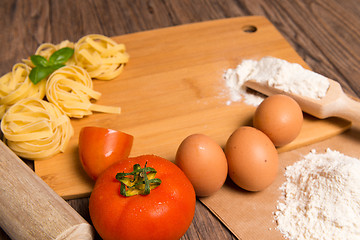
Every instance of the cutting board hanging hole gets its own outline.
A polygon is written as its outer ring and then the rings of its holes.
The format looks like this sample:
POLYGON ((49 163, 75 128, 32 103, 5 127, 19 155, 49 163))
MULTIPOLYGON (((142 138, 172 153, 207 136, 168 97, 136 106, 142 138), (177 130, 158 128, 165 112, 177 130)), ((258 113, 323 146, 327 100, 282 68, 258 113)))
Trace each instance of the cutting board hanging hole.
POLYGON ((257 27, 252 25, 246 25, 242 27, 243 32, 249 33, 253 33, 257 31, 257 27))

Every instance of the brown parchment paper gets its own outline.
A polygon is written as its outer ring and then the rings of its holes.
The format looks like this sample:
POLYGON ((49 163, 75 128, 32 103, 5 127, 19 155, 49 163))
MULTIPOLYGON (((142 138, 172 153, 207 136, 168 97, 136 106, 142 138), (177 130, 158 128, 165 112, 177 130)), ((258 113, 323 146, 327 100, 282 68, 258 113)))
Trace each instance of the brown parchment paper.
POLYGON ((225 184, 217 193, 209 197, 199 199, 212 213, 218 217, 238 239, 250 240, 255 239, 265 239, 269 240, 276 239, 284 239, 280 231, 276 229, 277 225, 274 219, 274 214, 278 201, 281 197, 280 187, 285 180, 284 174, 286 166, 291 165, 297 161, 301 160, 303 156, 307 154, 313 149, 320 153, 325 151, 328 148, 339 151, 346 155, 360 159, 360 124, 354 124, 351 128, 342 134, 317 143, 284 153, 279 153, 279 160, 280 164, 278 177, 273 184, 263 191, 259 192, 249 192, 245 191, 233 184, 229 178, 225 184))

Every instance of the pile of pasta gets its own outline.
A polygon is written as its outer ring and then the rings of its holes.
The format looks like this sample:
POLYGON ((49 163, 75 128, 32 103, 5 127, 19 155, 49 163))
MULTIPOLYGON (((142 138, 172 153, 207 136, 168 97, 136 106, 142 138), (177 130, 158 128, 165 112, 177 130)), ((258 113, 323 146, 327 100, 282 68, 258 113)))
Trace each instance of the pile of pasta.
POLYGON ((67 61, 65 66, 55 71, 46 79, 34 85, 29 78, 29 74, 34 65, 29 59, 24 59, 22 63, 15 64, 10 72, 0 78, 0 109, 1 131, 3 135, 3 141, 19 156, 31 160, 46 159, 60 152, 64 152, 67 145, 74 132, 70 122, 70 118, 82 118, 97 112, 120 114, 122 108, 116 107, 99 105, 92 103, 100 98, 101 94, 93 89, 93 80, 111 80, 120 75, 129 59, 124 44, 119 44, 106 36, 95 34, 82 37, 75 44, 67 40, 55 45, 48 43, 40 44, 34 55, 40 55, 48 59, 56 51, 65 47, 74 48, 74 55, 67 61))
POLYGON ((55 105, 43 100, 36 98, 26 98, 21 100, 10 108, 6 113, 1 123, 1 128, 5 138, 5 143, 19 156, 29 159, 43 159, 55 153, 62 152, 64 151, 73 133, 73 129, 70 122, 70 118, 65 115, 55 105))

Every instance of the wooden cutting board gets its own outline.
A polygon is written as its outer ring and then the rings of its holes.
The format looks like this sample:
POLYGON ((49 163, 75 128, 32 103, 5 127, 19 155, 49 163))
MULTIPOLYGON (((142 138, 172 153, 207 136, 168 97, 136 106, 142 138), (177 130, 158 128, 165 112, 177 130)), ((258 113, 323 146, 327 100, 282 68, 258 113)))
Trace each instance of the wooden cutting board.
MULTIPOLYGON (((223 146, 232 132, 240 126, 250 124, 255 108, 240 102, 227 103, 230 99, 223 75, 228 68, 234 68, 244 59, 259 59, 265 56, 271 56, 284 59, 290 62, 296 62, 307 68, 306 64, 269 21, 263 17, 254 16, 226 19, 185 25, 113 37, 117 42, 125 44, 130 55, 130 60, 124 71, 118 78, 111 81, 94 81, 94 89, 103 94, 97 104, 122 107, 121 115, 96 113, 88 117, 72 121, 75 132, 65 153, 59 154, 50 159, 35 162, 35 172, 52 188, 61 196, 66 199, 88 196, 92 189, 94 182, 83 172, 78 156, 77 148, 79 131, 83 126, 99 126, 123 131, 134 136, 134 143, 131 156, 146 154, 155 154, 173 161, 178 146, 185 137, 194 133, 202 133, 207 134, 223 146)), ((300 135, 295 141, 278 151, 285 151, 316 142, 341 133, 350 126, 349 122, 334 118, 321 121, 305 115, 305 121, 300 135)))

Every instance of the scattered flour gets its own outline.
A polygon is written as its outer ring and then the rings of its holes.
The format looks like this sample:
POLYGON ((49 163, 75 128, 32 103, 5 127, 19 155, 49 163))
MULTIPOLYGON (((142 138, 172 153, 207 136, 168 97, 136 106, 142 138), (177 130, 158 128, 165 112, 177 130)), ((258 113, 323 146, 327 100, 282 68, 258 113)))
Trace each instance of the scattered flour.
POLYGON ((329 86, 329 82, 326 77, 311 71, 303 68, 301 65, 294 63, 290 63, 285 60, 272 57, 265 57, 258 61, 252 60, 243 60, 241 64, 234 69, 228 69, 223 76, 230 91, 231 101, 240 101, 243 96, 245 104, 257 106, 261 103, 264 98, 263 96, 247 93, 246 88, 243 84, 248 80, 252 79, 259 82, 263 82, 282 90, 316 99, 324 97, 329 86))
POLYGON ((328 149, 324 154, 316 153, 314 150, 305 156, 303 160, 297 162, 293 165, 286 168, 286 182, 282 185, 281 189, 284 195, 283 202, 278 202, 277 210, 275 213, 275 219, 278 224, 278 228, 286 238, 301 240, 305 239, 328 240, 334 239, 349 240, 355 240, 360 239, 360 160, 355 158, 350 157, 338 152, 328 149))

